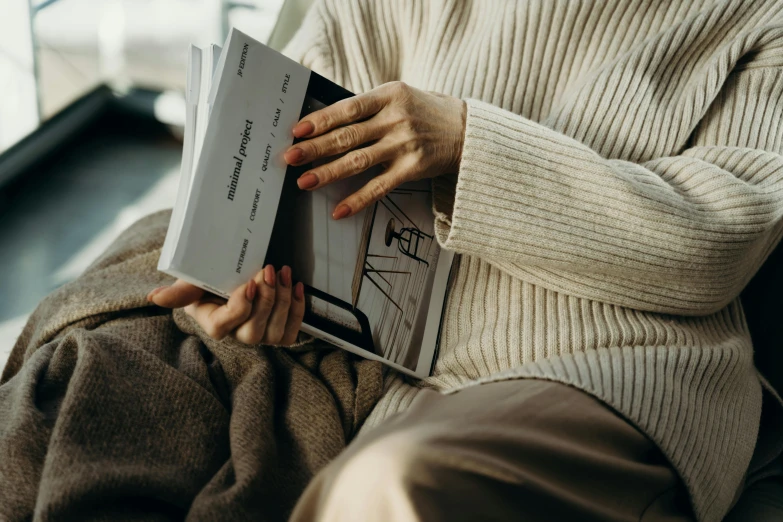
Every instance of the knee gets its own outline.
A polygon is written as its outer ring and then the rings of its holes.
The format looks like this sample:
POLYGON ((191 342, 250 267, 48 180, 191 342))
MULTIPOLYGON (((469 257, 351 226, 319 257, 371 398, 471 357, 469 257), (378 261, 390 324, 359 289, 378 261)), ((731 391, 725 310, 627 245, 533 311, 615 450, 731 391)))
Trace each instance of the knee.
POLYGON ((372 441, 347 457, 336 469, 330 484, 321 492, 319 520, 332 521, 373 520, 390 521, 418 519, 417 492, 423 484, 428 482, 426 457, 429 441, 409 431, 401 431, 372 441))

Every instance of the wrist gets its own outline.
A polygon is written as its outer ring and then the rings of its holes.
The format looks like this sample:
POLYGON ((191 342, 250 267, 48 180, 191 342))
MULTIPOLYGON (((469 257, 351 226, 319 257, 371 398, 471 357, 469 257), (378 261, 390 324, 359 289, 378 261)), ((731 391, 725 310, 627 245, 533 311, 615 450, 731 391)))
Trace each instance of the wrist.
POLYGON ((465 139, 467 116, 467 104, 464 100, 457 98, 453 98, 455 106, 455 112, 458 116, 455 120, 454 126, 455 130, 454 143, 454 152, 452 161, 447 172, 454 173, 458 173, 462 158, 465 139))

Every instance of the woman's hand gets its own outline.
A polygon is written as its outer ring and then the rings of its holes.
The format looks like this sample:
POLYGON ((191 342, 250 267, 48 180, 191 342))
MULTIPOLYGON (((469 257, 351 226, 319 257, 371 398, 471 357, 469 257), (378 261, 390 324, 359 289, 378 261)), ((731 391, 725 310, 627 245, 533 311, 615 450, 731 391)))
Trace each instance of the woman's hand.
POLYGON ((466 104, 457 98, 416 89, 401 82, 391 82, 383 85, 367 93, 346 99, 308 115, 293 128, 294 137, 307 139, 292 146, 284 155, 286 162, 291 165, 299 165, 347 152, 344 156, 319 166, 303 174, 297 181, 301 189, 310 190, 319 188, 334 181, 358 174, 375 165, 382 165, 385 169, 383 173, 374 178, 361 189, 338 204, 333 214, 334 220, 352 215, 378 200, 403 183, 457 171, 461 160, 466 116, 466 104))
POLYGON ((292 286, 291 267, 285 266, 276 274, 272 265, 267 265, 249 281, 235 290, 227 301, 179 279, 171 286, 155 288, 146 298, 159 306, 170 308, 184 307, 186 313, 195 319, 208 336, 218 340, 230 335, 242 343, 290 346, 295 342, 305 312, 304 288, 301 282, 292 286))

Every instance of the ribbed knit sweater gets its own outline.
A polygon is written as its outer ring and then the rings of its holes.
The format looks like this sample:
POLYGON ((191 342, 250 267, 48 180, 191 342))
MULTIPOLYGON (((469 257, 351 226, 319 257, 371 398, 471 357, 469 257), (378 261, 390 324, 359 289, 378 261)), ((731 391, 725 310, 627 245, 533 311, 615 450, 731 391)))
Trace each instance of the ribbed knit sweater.
POLYGON ((439 358, 432 377, 416 382, 389 373, 386 393, 368 421, 371 426, 408 405, 423 386, 448 392, 489 379, 542 378, 570 384, 604 401, 655 441, 685 481, 698 520, 717 521, 727 512, 748 468, 758 433, 762 396, 761 380, 753 365, 751 341, 738 295, 782 236, 783 221, 783 1, 635 1, 324 0, 315 4, 286 53, 358 93, 392 80, 466 99, 468 107, 463 156, 458 174, 435 178, 435 223, 440 244, 460 254, 446 305, 439 358))

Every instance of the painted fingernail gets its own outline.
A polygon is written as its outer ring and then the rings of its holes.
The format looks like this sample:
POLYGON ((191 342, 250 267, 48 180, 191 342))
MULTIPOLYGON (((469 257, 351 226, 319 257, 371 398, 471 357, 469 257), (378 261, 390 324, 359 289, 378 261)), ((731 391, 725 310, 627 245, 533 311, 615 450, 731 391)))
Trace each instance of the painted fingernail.
POLYGON ((339 204, 333 213, 332 217, 336 220, 342 219, 350 214, 351 210, 349 206, 345 204, 339 204))
POLYGON ((287 288, 291 286, 291 272, 290 267, 285 266, 280 270, 281 284, 287 288))
POLYGON ((257 286, 254 280, 250 279, 247 284, 246 289, 246 296, 247 300, 252 302, 255 296, 257 288, 257 286))
POLYGON ((295 164, 301 161, 304 157, 304 153, 302 149, 298 148, 293 148, 285 152, 284 158, 288 164, 295 164))
POLYGON ((151 302, 154 296, 166 288, 168 287, 166 286, 161 286, 152 290, 147 296, 147 301, 151 302))
POLYGON ((311 122, 307 121, 302 121, 294 127, 293 131, 293 135, 297 138, 305 137, 310 134, 314 131, 314 126, 311 122))
POLYGON ((298 178, 297 183, 300 189, 305 190, 315 187, 318 183, 318 179, 315 174, 311 173, 307 173, 298 178))
POLYGON ((294 298, 298 301, 302 301, 304 298, 304 288, 303 283, 300 282, 295 285, 294 290, 294 298))
POLYGON ((274 267, 271 265, 267 265, 264 269, 264 283, 273 288, 274 288, 276 283, 275 279, 276 279, 274 267))

